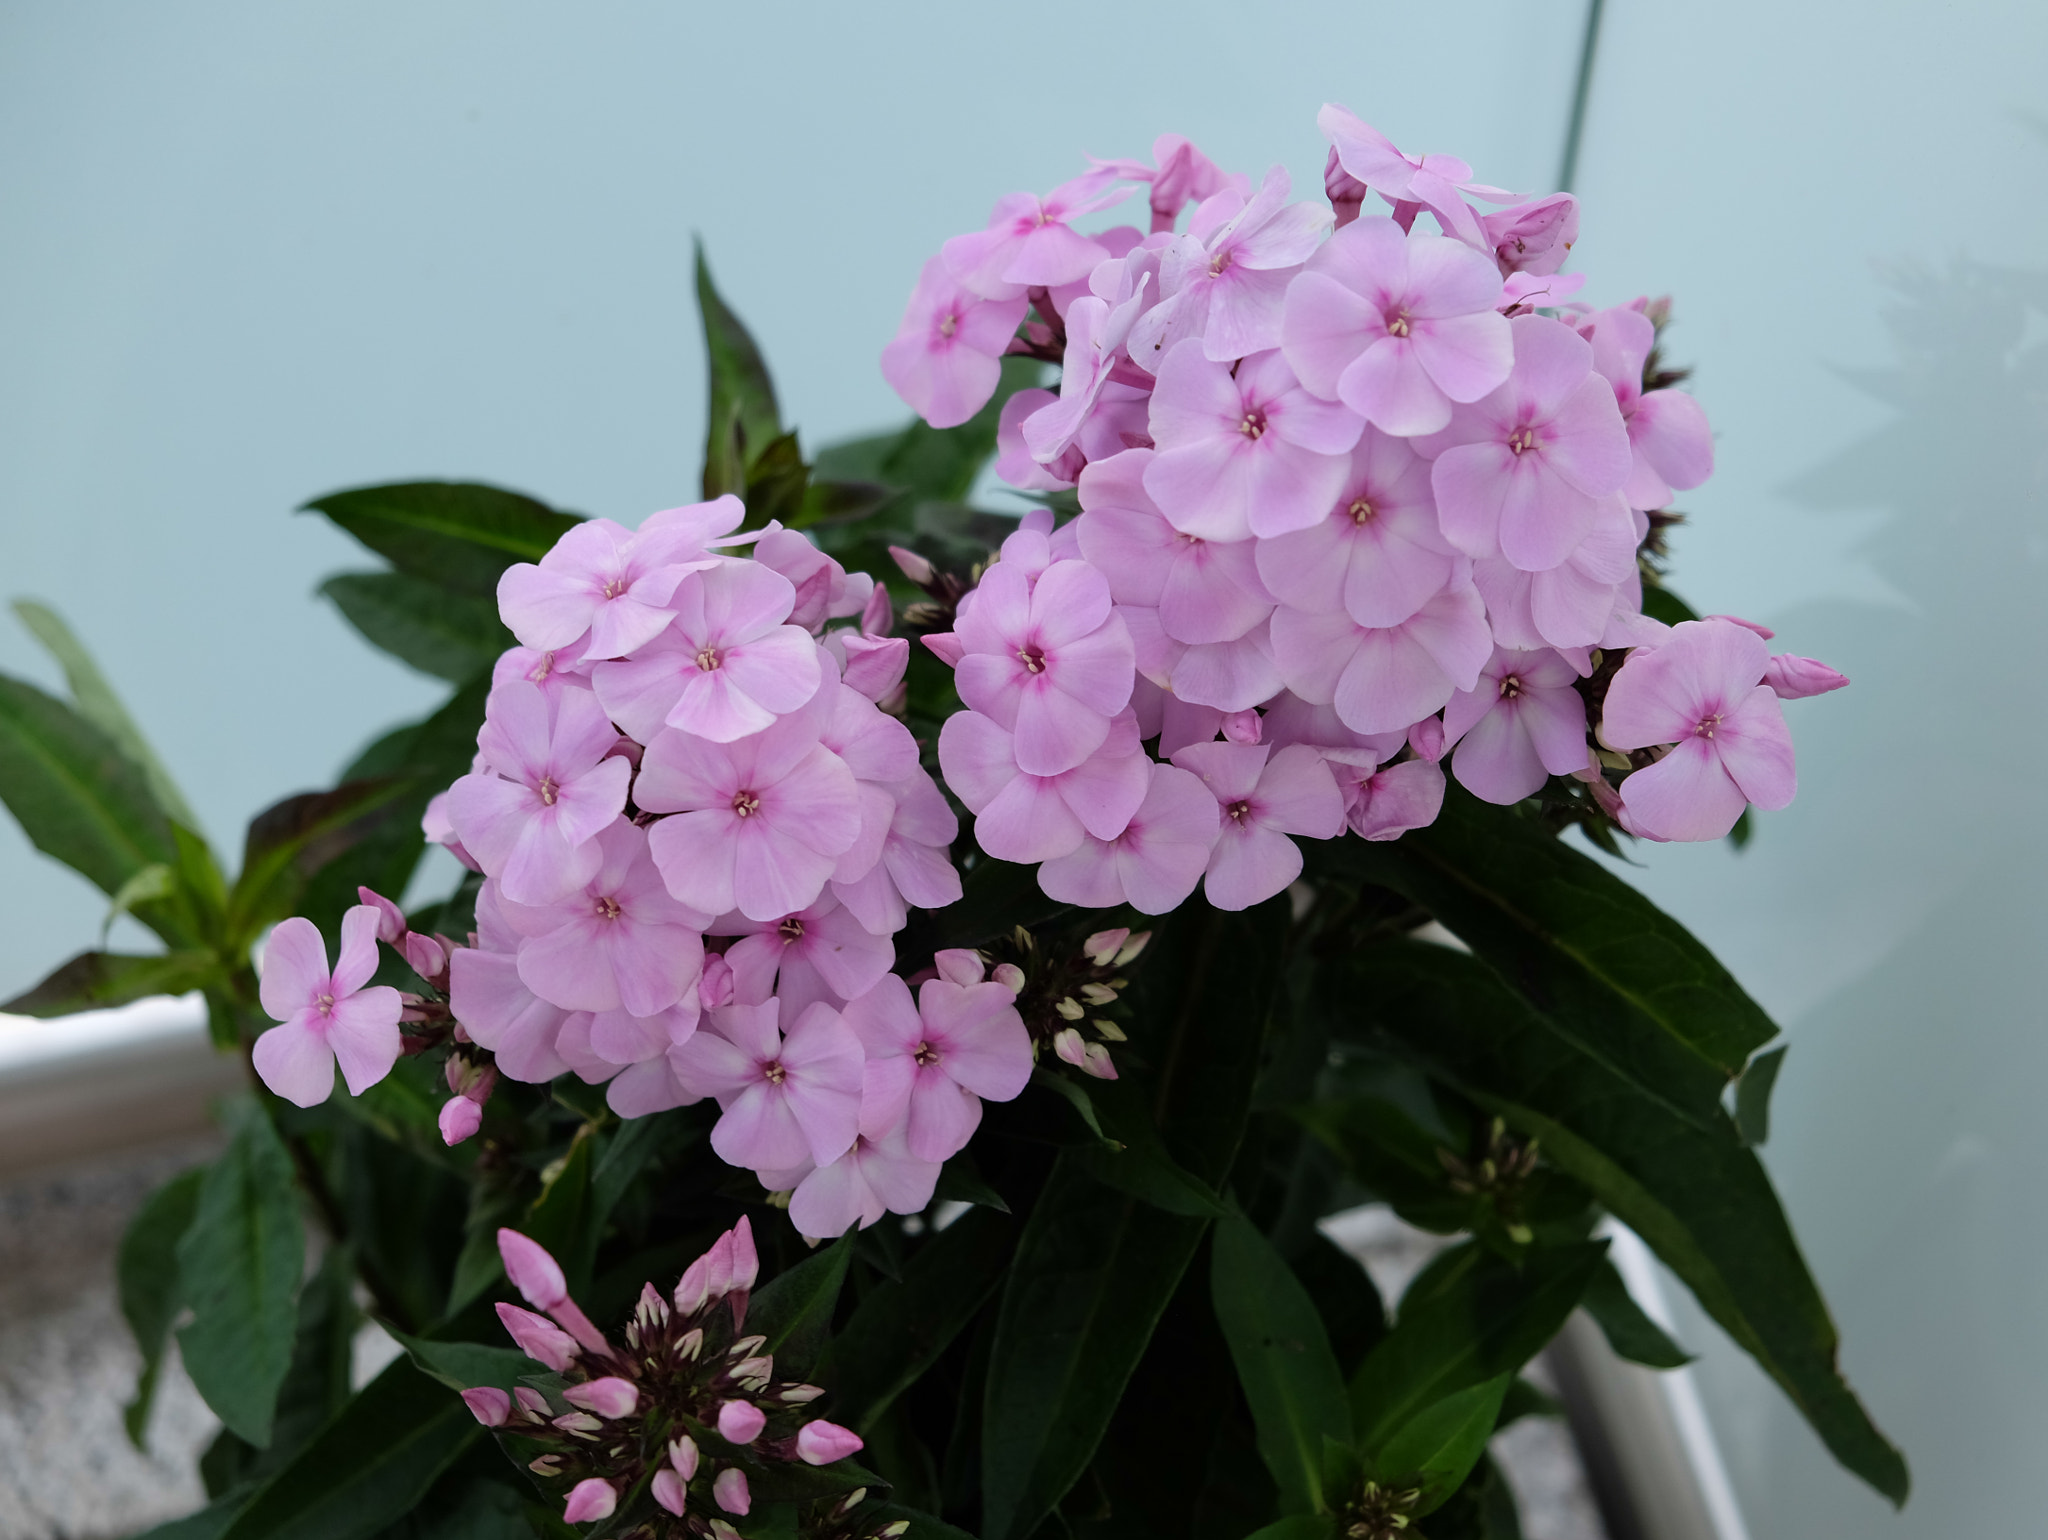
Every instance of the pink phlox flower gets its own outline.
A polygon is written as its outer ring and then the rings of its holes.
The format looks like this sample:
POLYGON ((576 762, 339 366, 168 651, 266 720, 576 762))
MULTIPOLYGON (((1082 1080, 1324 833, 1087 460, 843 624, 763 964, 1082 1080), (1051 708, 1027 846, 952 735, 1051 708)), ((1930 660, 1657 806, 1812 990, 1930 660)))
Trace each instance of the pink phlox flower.
POLYGON ((1480 216, 1479 221, 1487 248, 1492 252, 1503 278, 1519 273, 1545 277, 1557 273, 1579 236, 1579 210, 1577 201, 1570 193, 1558 193, 1480 216))
POLYGON ((1313 704, 1333 704, 1345 725, 1362 734, 1405 731, 1408 725, 1440 709, 1458 689, 1472 689, 1494 646, 1480 596, 1463 574, 1405 621, 1388 628, 1361 628, 1348 614, 1307 612, 1282 606, 1272 622, 1273 650, 1289 690, 1313 704))
POLYGON ((807 1160, 826 1165, 850 1149, 858 1132, 863 1064, 860 1040, 831 1006, 815 1002, 791 1018, 786 1035, 778 1029, 780 1004, 772 1000, 756 1005, 733 1005, 711 1013, 690 1040, 673 1051, 672 1060, 681 1078, 700 1093, 715 1096, 723 1112, 710 1137, 714 1151, 731 1165, 758 1170, 786 1169, 807 1160))
POLYGON ((556 1035, 553 1046, 567 1069, 586 1084, 603 1085, 620 1075, 626 1067, 597 1053, 591 1041, 592 1029, 596 1021, 595 1012, 569 1012, 556 1035))
POLYGON ((598 836, 601 865, 580 890, 546 906, 504 904, 505 919, 526 938, 518 949, 519 976, 536 995, 569 1011, 624 1012, 652 1018, 679 1004, 694 985, 702 964, 701 936, 712 917, 672 897, 651 855, 648 832, 623 819, 598 836))
POLYGON ((823 676, 816 642, 804 628, 787 622, 796 593, 786 577, 754 561, 725 561, 710 570, 689 574, 675 592, 673 625, 627 658, 598 664, 592 673, 597 697, 610 717, 641 743, 650 743, 666 725, 721 744, 755 733, 805 704, 818 689, 823 676))
POLYGON ((377 914, 376 939, 396 948, 410 931, 404 914, 396 904, 365 886, 357 886, 359 902, 372 908, 377 914))
POLYGON ((1594 525, 1562 563, 1541 572, 1526 572, 1504 558, 1490 558, 1473 563, 1473 579, 1486 603, 1495 638, 1502 645, 1523 650, 1583 647, 1602 643, 1617 605, 1635 606, 1640 597, 1636 534, 1620 497, 1607 498, 1594 525))
POLYGON ((671 893, 688 906, 715 916, 736 908, 756 920, 776 919, 814 903, 838 860, 859 838, 861 823, 859 788, 846 764, 817 740, 833 701, 821 690, 811 705, 750 737, 720 745, 669 728, 649 744, 636 787, 635 798, 646 810, 676 815, 660 819, 650 830, 650 848, 671 893))
POLYGON ((376 907, 358 904, 343 915, 340 947, 333 970, 328 969, 325 942, 311 920, 295 916, 280 922, 270 934, 263 953, 259 998, 264 1010, 279 1023, 259 1036, 252 1051, 253 1067, 271 1091, 303 1108, 320 1104, 330 1095, 337 1061, 351 1095, 358 1095, 387 1076, 400 1052, 400 994, 394 987, 369 985, 378 965, 376 934, 380 916, 376 907))
POLYGON ((1203 879, 1219 835, 1222 813, 1216 798, 1195 774, 1171 764, 1151 764, 1146 795, 1122 832, 1108 841, 1086 833, 1078 848, 1039 867, 1039 885, 1050 898, 1091 908, 1112 908, 1126 903, 1145 914, 1164 914, 1180 906, 1203 879))
POLYGON ((631 766, 610 755, 619 735, 593 694, 579 689, 561 691, 551 702, 537 686, 515 680, 491 692, 477 743, 490 768, 460 778, 450 790, 449 813, 462 843, 501 884, 507 897, 522 903, 544 903, 582 886, 600 861, 594 837, 617 820, 624 808, 631 766))
POLYGON ((1563 562, 1598 522, 1604 502, 1627 483, 1632 462, 1628 436, 1608 382, 1592 369, 1592 348, 1563 322, 1534 315, 1513 318, 1514 369, 1504 384, 1478 402, 1458 407, 1448 428, 1417 446, 1435 460, 1432 477, 1444 533, 1457 548, 1475 557, 1502 556, 1521 570, 1544 571, 1563 562))
POLYGON ((873 577, 865 572, 849 572, 802 533, 773 523, 761 530, 753 548, 755 562, 784 576, 795 588, 796 601, 789 618, 791 623, 815 633, 830 619, 848 618, 862 614, 876 589, 873 577))
POLYGON ((1009 1101, 1019 1094, 1029 1079, 1032 1063, 1031 1040, 1015 1007, 1015 994, 1000 983, 981 981, 962 984, 941 976, 922 983, 915 1006, 905 981, 891 972, 845 1008, 844 1019, 860 1038, 866 1057, 861 1112, 861 1132, 878 1141, 901 1124, 907 1129, 907 1148, 919 1160, 944 1161, 965 1147, 981 1119, 981 1100, 1009 1101))
POLYGON ((1078 438, 1118 363, 1131 329, 1145 303, 1149 279, 1147 274, 1132 294, 1114 306, 1092 294, 1076 299, 1068 309, 1066 320, 1067 335, 1058 400, 1024 420, 1021 431, 1034 460, 1043 465, 1055 464, 1078 438))
POLYGON ((1142 472, 1145 489, 1174 528, 1206 539, 1230 541, 1306 528, 1325 515, 1343 480, 1363 423, 1346 408, 1306 392, 1277 350, 1252 355, 1232 370, 1207 358, 1199 347, 1183 343, 1164 358, 1150 407, 1151 433, 1159 451, 1142 472))
POLYGON ((1348 473, 1323 517, 1309 527, 1257 542, 1256 566, 1264 588, 1282 603, 1309 612, 1343 612, 1364 627, 1400 624, 1454 580, 1460 558, 1439 531, 1429 466, 1407 442, 1368 427, 1353 452, 1348 473))
POLYGON ((1482 251, 1489 247, 1477 214, 1464 195, 1494 204, 1517 203, 1521 196, 1473 181, 1470 165, 1450 155, 1406 156, 1385 137, 1342 107, 1327 103, 1317 115, 1318 127, 1331 142, 1344 169, 1392 204, 1418 204, 1432 212, 1447 233, 1482 251))
POLYGON ((1134 189, 1116 186, 1116 173, 1101 167, 1061 185, 1043 198, 1026 192, 1007 195, 996 202, 987 230, 948 239, 940 253, 944 266, 964 287, 986 298, 999 300, 1020 298, 1032 287, 1053 287, 1079 279, 1110 254, 1096 241, 1072 229, 1068 221, 1122 201, 1134 189))
POLYGON ((1024 491, 1044 491, 1070 488, 1087 458, 1080 446, 1072 443, 1049 465, 1040 465, 1023 435, 1023 424, 1039 412, 1057 405, 1058 397, 1049 390, 1034 387, 1014 392, 1006 401, 999 416, 995 472, 1006 484, 1024 491))
POLYGON ((1291 834, 1330 839, 1344 830, 1344 804, 1331 770, 1315 750, 1298 745, 1277 749, 1220 742, 1189 746, 1175 756, 1175 765, 1198 776, 1221 810, 1218 836, 1206 867, 1205 893, 1210 903, 1221 910, 1241 910, 1280 893, 1300 875, 1303 862, 1291 834))
POLYGON ((1657 762, 1630 774, 1620 788, 1627 825, 1634 831, 1657 840, 1704 840, 1725 836, 1748 803, 1769 810, 1788 806, 1796 791, 1793 748, 1776 693, 1762 680, 1770 660, 1765 643, 1748 630, 1723 620, 1679 623, 1661 646, 1631 653, 1612 680, 1604 702, 1598 737, 1606 746, 1623 752, 1672 744, 1657 762))
POLYGON ((882 376, 907 404, 934 428, 950 428, 969 421, 993 396, 1000 381, 1000 360, 1029 308, 1021 286, 1010 298, 988 299, 974 292, 951 273, 939 257, 926 261, 895 338, 882 350, 882 376))
POLYGON ((1137 366, 1156 371, 1181 342, 1198 339, 1207 359, 1226 362, 1280 346, 1282 304, 1291 279, 1333 224, 1330 211, 1312 202, 1286 204, 1292 184, 1284 168, 1274 166, 1250 199, 1233 189, 1216 192, 1199 206, 1186 233, 1167 246, 1160 259, 1161 300, 1135 324, 1128 347, 1137 366))
POLYGON ((606 1104, 613 1113, 623 1119, 639 1118, 687 1105, 700 1099, 701 1095, 676 1073, 670 1054, 664 1053, 644 1061, 627 1065, 607 1082, 606 1104))
POLYGON ((1087 833, 1109 840, 1124 830, 1149 787, 1149 764, 1138 738, 1135 716, 1127 710, 1113 721, 1108 737, 1090 758, 1060 775, 1042 777, 1022 771, 1017 762, 1015 735, 991 718, 974 711, 955 712, 942 726, 938 754, 946 782, 976 816, 976 840, 985 852, 1001 860, 1030 863, 1056 858, 1076 848, 1087 833))
POLYGON ((505 917, 496 880, 486 880, 477 897, 478 946, 455 948, 449 963, 450 1009, 476 1043, 492 1051, 498 1069, 511 1079, 541 1084, 565 1072, 569 1068, 557 1050, 557 1039, 568 1012, 534 995, 518 974, 516 953, 523 939, 505 917))
POLYGON ((888 935, 873 935, 832 895, 826 894, 810 907, 764 923, 733 912, 712 924, 711 934, 740 937, 724 954, 737 979, 747 980, 739 989, 739 997, 765 998, 765 980, 771 978, 792 1020, 806 1005, 819 1000, 834 1006, 867 993, 895 962, 895 949, 888 935))
POLYGON ((1165 635, 1156 610, 1129 605, 1121 610, 1132 635, 1140 667, 1148 677, 1166 686, 1184 703, 1209 707, 1229 716, 1247 710, 1279 691, 1283 680, 1272 649, 1269 619, 1263 619, 1239 637, 1220 642, 1185 644, 1165 635))
POLYGON ((1575 686, 1578 676, 1572 666, 1554 652, 1496 649, 1474 688, 1454 695, 1444 711, 1444 738, 1457 744, 1452 770, 1461 784, 1484 800, 1502 805, 1517 803, 1539 790, 1551 774, 1570 774, 1586 763, 1586 707, 1575 686))
POLYGON ((1127 706, 1135 673, 1134 652, 1122 619, 1114 612, 1107 578, 1086 561, 1053 562, 1034 579, 1006 557, 987 570, 975 591, 973 604, 959 615, 954 633, 964 650, 954 676, 962 701, 1015 733, 1019 766, 1034 775, 1055 775, 1073 769, 1103 745, 1112 719, 1127 706))
POLYGON ((1357 219, 1323 246, 1287 290, 1281 334, 1283 352, 1305 387, 1319 398, 1339 401, 1387 433, 1410 437, 1439 431, 1450 422, 1453 403, 1476 402, 1507 380, 1514 358, 1510 323, 1498 313, 1503 283, 1493 264, 1464 244, 1439 236, 1405 234, 1393 220, 1378 217, 1357 219))
POLYGON ((1382 768, 1362 782, 1346 816, 1350 828, 1363 839, 1376 842, 1392 840, 1409 831, 1431 825, 1440 813, 1445 791, 1445 778, 1440 764, 1424 759, 1408 759, 1382 768))
POLYGON ((1404 741, 1404 732, 1400 729, 1369 734, 1357 732, 1345 724, 1333 703, 1313 704, 1290 691, 1283 691, 1267 703, 1263 714, 1261 741, 1274 748, 1301 743, 1322 751, 1361 752, 1375 764, 1384 763, 1398 754, 1404 741))
POLYGON ((1178 531, 1163 515, 1145 488, 1143 477, 1156 452, 1136 449, 1091 464, 1081 473, 1080 496, 1085 511, 1076 524, 1082 553, 1107 579, 1117 604, 1156 607, 1161 627, 1173 639, 1190 644, 1235 640, 1272 613, 1273 599, 1260 579, 1252 541, 1212 541, 1178 531))
POLYGON ((1156 256, 1149 260, 1142 256, 1134 269, 1127 262, 1133 253, 1163 245, 1165 238, 1147 237, 1132 226, 1118 226, 1092 234, 1091 238, 1104 248, 1106 257, 1081 278, 1046 289, 1045 301, 1065 327, 1072 303, 1091 294, 1114 305, 1134 293, 1140 278, 1145 272, 1153 273, 1153 280, 1145 285, 1152 292, 1146 303, 1156 299, 1156 256))
POLYGON ((1696 487, 1707 479, 1713 468, 1713 437, 1703 410, 1690 394, 1674 389, 1642 392, 1644 363, 1655 344, 1656 327, 1640 310, 1624 305, 1577 318, 1575 329, 1591 344, 1595 369, 1611 383, 1632 450, 1631 472, 1622 491, 1632 509, 1661 509, 1669 505, 1675 491, 1696 487))
POLYGON ((657 1060, 671 1047, 686 1041, 694 1032, 701 1015, 694 987, 675 1006, 651 1015, 636 1015, 624 1009, 590 1012, 588 1038, 592 1053, 609 1064, 628 1067, 657 1060))
POLYGON ((739 532, 745 516, 744 504, 734 494, 725 494, 715 499, 658 511, 647 516, 640 525, 639 534, 673 542, 676 548, 684 552, 714 551, 720 548, 747 543, 755 537, 752 533, 739 532))
POLYGON ((449 808, 450 792, 445 790, 435 794, 429 801, 421 819, 422 834, 427 841, 447 849, 463 866, 472 871, 482 872, 481 866, 462 844, 455 832, 449 808))
POLYGON ((506 569, 498 584, 499 609, 506 624, 525 646, 542 651, 566 648, 587 635, 580 655, 593 661, 621 656, 646 643, 668 624, 668 599, 686 572, 708 560, 687 532, 665 524, 635 533, 609 519, 591 519, 566 531, 538 564, 518 563, 506 569))
POLYGON ((794 1171, 783 1175, 764 1174, 764 1183, 789 1181, 789 1188, 777 1185, 774 1190, 791 1190, 789 1217, 801 1235, 820 1240, 838 1237, 856 1225, 867 1229, 886 1213, 919 1214, 930 1205, 942 1163, 922 1160, 909 1150, 905 1128, 899 1127, 878 1140, 863 1135, 837 1160, 814 1167, 799 1177, 794 1171))
POLYGON ((538 687, 551 699, 563 689, 590 689, 590 665, 583 660, 582 649, 580 644, 564 648, 544 650, 523 646, 507 648, 493 665, 492 680, 494 689, 515 680, 523 680, 538 687))
POLYGON ((936 783, 920 769, 915 775, 885 786, 894 808, 879 862, 856 881, 833 880, 832 891, 872 934, 892 935, 907 923, 909 906, 934 910, 959 901, 963 892, 960 874, 952 862, 950 847, 958 834, 958 820, 936 783))
POLYGON ((1830 692, 1846 686, 1851 682, 1845 675, 1816 660, 1788 653, 1771 656, 1765 670, 1764 680, 1781 699, 1802 699, 1830 692))
POLYGON ((1190 202, 1199 203, 1226 189, 1244 196, 1249 190, 1249 178, 1241 173, 1225 173, 1183 136, 1169 133, 1156 137, 1152 148, 1153 164, 1130 160, 1095 161, 1097 166, 1125 179, 1148 183, 1152 231, 1156 233, 1171 230, 1181 210, 1190 202))

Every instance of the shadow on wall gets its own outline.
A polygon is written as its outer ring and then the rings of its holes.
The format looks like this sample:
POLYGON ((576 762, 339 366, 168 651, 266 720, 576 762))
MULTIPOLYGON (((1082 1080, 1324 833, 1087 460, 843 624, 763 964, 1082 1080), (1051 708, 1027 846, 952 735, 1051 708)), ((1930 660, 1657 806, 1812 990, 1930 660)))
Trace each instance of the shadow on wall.
POLYGON ((2048 903, 2048 688, 2048 274, 1955 261, 1945 272, 1905 269, 1887 275, 1897 366, 1849 374, 1853 385, 1893 409, 1889 422, 1796 481, 1791 494, 1815 510, 1885 512, 1859 552, 1907 601, 1897 608, 1829 601, 1787 617, 1785 641, 1845 669, 1856 685, 1800 724, 1802 768, 1828 795, 1772 830, 1775 914, 1811 926, 1817 968, 1851 980, 1801 1014, 1773 1165, 1793 1197, 1797 1222, 1836 1297, 1852 1375, 1914 1463, 1917 1495, 1902 1521, 1849 1493, 1787 1407, 1731 1387, 1723 1433, 1758 1540, 1933 1532, 1927 1525, 1959 1523, 1970 1533, 2034 1533, 2040 1520, 2034 1457, 2048 1437, 2048 1409, 2037 1392, 2048 1365, 2035 1296, 2048 1271, 2048 1230, 2039 1224, 2039 1092, 2048 1081, 2048 1011, 2037 979, 2048 903), (1817 954, 1835 947, 1866 961, 1845 969, 1817 954))

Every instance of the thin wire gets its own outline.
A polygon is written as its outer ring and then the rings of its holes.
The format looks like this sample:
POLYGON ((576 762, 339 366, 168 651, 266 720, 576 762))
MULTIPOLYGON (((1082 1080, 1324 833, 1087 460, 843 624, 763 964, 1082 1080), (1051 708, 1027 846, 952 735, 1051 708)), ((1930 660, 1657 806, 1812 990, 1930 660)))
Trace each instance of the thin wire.
POLYGON ((1588 0, 1588 9, 1571 110, 1557 183, 1558 191, 1572 192, 1577 169, 1605 0, 1588 0))

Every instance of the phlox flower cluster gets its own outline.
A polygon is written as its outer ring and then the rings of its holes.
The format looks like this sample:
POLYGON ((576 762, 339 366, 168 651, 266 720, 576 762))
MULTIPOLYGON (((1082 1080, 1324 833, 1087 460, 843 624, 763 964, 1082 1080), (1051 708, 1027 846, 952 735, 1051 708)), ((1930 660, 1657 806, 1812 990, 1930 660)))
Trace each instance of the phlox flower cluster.
MULTIPOLYGON (((862 1449, 860 1437, 806 1410, 825 1393, 817 1386, 778 1379, 764 1337, 743 1335, 749 1295, 759 1271, 750 1225, 744 1218, 686 1270, 669 1296, 646 1283, 630 1320, 616 1341, 603 1334, 571 1298, 562 1269, 543 1247, 517 1231, 500 1230, 498 1240, 508 1277, 532 1310, 498 1304, 499 1317, 522 1352, 556 1377, 547 1390, 525 1382, 512 1392, 489 1386, 463 1390, 463 1399, 477 1420, 513 1442, 531 1471, 564 1492, 564 1521, 577 1524, 607 1519, 644 1477, 659 1512, 642 1533, 665 1540, 738 1540, 730 1519, 748 1516, 754 1496, 750 1482, 777 1464, 829 1465, 862 1449)), ((833 1503, 835 1519, 849 1516, 866 1494, 857 1489, 833 1503)), ((825 1531, 852 1538, 860 1527, 828 1524, 825 1531)), ((901 1525, 874 1530, 874 1540, 893 1540, 901 1525)))
POLYGON ((1700 840, 1725 834, 1746 806, 1783 807, 1795 783, 1779 698, 1847 682, 1809 660, 1772 659, 1755 627, 1722 618, 1670 627, 1644 614, 1641 554, 1658 512, 1712 471, 1713 443, 1700 406, 1656 370, 1650 303, 1595 309, 1572 298, 1585 280, 1559 272, 1578 235, 1573 197, 1532 198, 1484 185, 1455 157, 1408 155, 1341 106, 1317 118, 1329 146, 1322 200, 1295 201, 1283 167, 1257 179, 1223 171, 1177 135, 1159 140, 1153 163, 1104 162, 1045 197, 1004 197, 986 229, 951 239, 926 266, 882 368, 899 393, 933 425, 962 421, 991 400, 1004 353, 1060 364, 1059 390, 1020 390, 1001 411, 997 471, 1016 487, 1077 502, 1079 517, 1029 516, 929 647, 953 667, 964 711, 944 724, 940 766, 990 856, 1037 864, 1045 893, 1078 904, 1170 911, 1201 884, 1211 904, 1235 910, 1280 892, 1302 871, 1298 837, 1391 839, 1436 818, 1448 770, 1476 796, 1506 805, 1573 776, 1592 805, 1644 838, 1700 840), (1143 185, 1150 227, 1079 225, 1143 185))

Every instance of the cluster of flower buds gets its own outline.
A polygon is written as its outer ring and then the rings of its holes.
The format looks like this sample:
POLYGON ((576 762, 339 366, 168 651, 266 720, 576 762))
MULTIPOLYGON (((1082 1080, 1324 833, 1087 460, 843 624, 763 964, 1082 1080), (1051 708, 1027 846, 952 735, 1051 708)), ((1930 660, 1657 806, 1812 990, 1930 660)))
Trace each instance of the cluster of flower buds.
POLYGON ((1109 1045, 1125 1041, 1126 1033, 1114 1018, 1121 992, 1129 983, 1120 973, 1145 950, 1151 932, 1132 934, 1126 926, 1093 933, 1082 942, 1078 953, 1048 951, 1030 930, 1018 926, 1000 951, 1011 960, 997 965, 997 976, 1012 975, 1018 994, 1018 1010, 1031 1037, 1034 1055, 1049 1047, 1056 1057, 1095 1079, 1119 1078, 1109 1045))
POLYGON ((829 1465, 862 1449, 858 1435, 804 1411, 824 1393, 814 1385, 776 1380, 764 1337, 743 1335, 748 1298, 759 1269, 749 1225, 744 1218, 685 1271, 670 1297, 647 1284, 618 1344, 599 1331, 569 1295, 563 1271, 545 1249, 517 1231, 500 1230, 499 1245, 509 1278, 533 1310, 500 1303, 497 1313, 521 1351, 559 1378, 548 1392, 525 1383, 511 1393, 491 1386, 465 1390, 462 1397, 478 1421, 507 1437, 542 1448, 527 1468, 566 1487, 564 1519, 573 1524, 611 1518, 621 1498, 652 1472, 648 1490, 663 1515, 639 1530, 652 1540, 737 1539, 725 1515, 744 1517, 755 1501, 749 1478, 777 1464, 829 1465))
POLYGON ((1589 307, 1572 299, 1584 277, 1559 274, 1579 228, 1570 195, 1531 199, 1477 183, 1461 160, 1405 154, 1345 109, 1329 105, 1317 119, 1330 146, 1322 204, 1295 201, 1279 166, 1254 186, 1172 135, 1158 141, 1154 163, 1105 162, 1049 195, 1002 198, 987 229, 951 239, 925 267, 882 367, 897 391, 933 425, 962 422, 991 398, 1005 352, 1060 363, 1059 391, 1019 391, 1002 411, 997 471, 1022 490, 1074 489, 1082 514, 1063 526, 1031 518, 929 646, 953 666, 967 712, 947 723, 941 764, 990 855, 1039 864, 1046 893, 1079 903, 1166 912, 1202 883, 1212 904, 1242 908, 1284 888, 1301 869, 1293 836, 1392 838, 1437 816, 1444 761, 1478 797, 1511 804, 1568 775, 1630 832, 1661 841, 1724 835, 1747 805, 1782 807, 1795 789, 1779 699, 1845 683, 1829 669, 1748 646, 1725 621, 1674 630, 1642 614, 1640 552, 1657 512, 1712 471, 1712 440, 1701 408, 1653 364, 1659 306, 1589 307), (1074 226, 1146 184, 1151 230, 1074 226))

